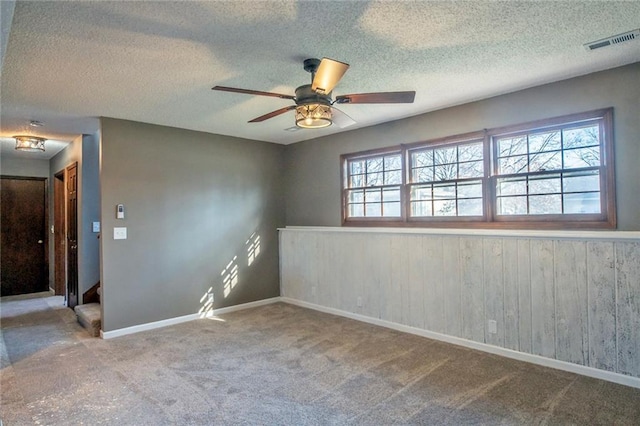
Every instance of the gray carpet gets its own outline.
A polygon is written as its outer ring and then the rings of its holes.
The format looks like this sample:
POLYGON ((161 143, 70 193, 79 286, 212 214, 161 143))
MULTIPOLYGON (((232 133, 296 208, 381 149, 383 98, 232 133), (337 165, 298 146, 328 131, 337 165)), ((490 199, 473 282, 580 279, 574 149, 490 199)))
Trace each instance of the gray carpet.
POLYGON ((30 298, 3 298, 1 302, 1 417, 5 425, 49 424, 172 425, 360 425, 423 424, 427 425, 498 424, 640 424, 640 390, 523 363, 281 303, 224 315, 220 320, 205 319, 105 341, 90 337, 77 323, 72 311, 63 307, 61 297, 30 298))

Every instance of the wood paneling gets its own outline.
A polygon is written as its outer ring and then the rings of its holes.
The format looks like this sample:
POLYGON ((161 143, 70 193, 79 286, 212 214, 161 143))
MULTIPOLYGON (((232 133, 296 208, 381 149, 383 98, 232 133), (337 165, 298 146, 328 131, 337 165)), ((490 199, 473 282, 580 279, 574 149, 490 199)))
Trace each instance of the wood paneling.
POLYGON ((530 245, 530 268, 532 323, 532 353, 537 355, 554 358, 556 354, 555 347, 556 338, 555 333, 555 311, 553 245, 553 240, 531 240, 530 245))
POLYGON ((484 315, 479 322, 496 321, 497 325, 497 333, 491 333, 485 326, 484 342, 498 346, 504 347, 505 337, 505 303, 503 265, 503 241, 500 239, 486 238, 482 240, 483 245, 482 249, 483 255, 483 278, 484 315))
POLYGON ((589 366, 614 372, 616 368, 616 297, 615 278, 614 252, 615 246, 613 242, 587 242, 587 261, 588 315, 589 321, 587 333, 590 339, 589 366))
POLYGON ((528 353, 532 353, 532 343, 533 339, 532 324, 532 317, 533 319, 532 308, 530 262, 531 255, 530 248, 530 240, 518 240, 517 245, 517 268, 518 302, 519 317, 518 318, 518 329, 519 351, 528 353))
POLYGON ((407 311, 409 310, 404 308, 408 306, 409 264, 408 257, 405 252, 407 247, 406 242, 408 241, 405 236, 393 235, 391 243, 391 286, 389 294, 390 316, 387 320, 401 324, 407 324, 407 311))
POLYGON ((295 229, 281 231, 281 275, 283 296, 405 325, 537 355, 633 376, 640 378, 640 240, 567 239, 533 237, 422 235, 378 232, 327 232, 295 229), (498 333, 491 333, 487 326, 489 320, 496 320, 498 333))
POLYGON ((616 333, 618 349, 618 372, 634 376, 640 378, 640 242, 625 244, 616 244, 615 248, 617 280, 617 322, 616 333))
POLYGON ((458 337, 462 337, 462 289, 460 275, 460 237, 443 237, 443 244, 442 248, 443 256, 442 269, 444 288, 444 303, 446 327, 446 334, 458 337))
MULTIPOLYGON (((519 298, 519 271, 518 240, 514 239, 502 240, 502 277, 504 292, 504 298, 503 302, 504 312, 504 347, 513 350, 519 350, 520 311, 519 298)), ((530 311, 524 310, 529 313, 530 318, 530 311)))
POLYGON ((483 271, 482 238, 460 238, 460 263, 462 292, 461 292, 463 337, 469 340, 483 342, 485 337, 484 295, 483 286, 483 271))
POLYGON ((442 249, 443 241, 442 237, 423 237, 423 260, 425 277, 424 296, 423 304, 424 308, 424 328, 441 333, 446 333, 446 328, 445 309, 443 301, 445 297, 443 262, 443 253, 442 249))
POLYGON ((425 280, 423 256, 423 236, 413 236, 407 240, 407 245, 404 250, 408 259, 409 275, 408 286, 406 290, 407 304, 408 308, 406 325, 420 328, 424 328, 424 286, 425 280))
POLYGON ((365 252, 364 263, 364 268, 368 276, 365 289, 363 296, 363 308, 362 313, 367 316, 375 318, 381 318, 381 306, 385 303, 381 296, 385 287, 391 282, 389 253, 391 246, 390 236, 384 235, 373 235, 368 243, 368 248, 365 252))
POLYGON ((586 269, 586 242, 578 241, 555 241, 554 277, 556 305, 556 353, 557 359, 583 365, 587 364, 588 352, 587 290, 586 269))

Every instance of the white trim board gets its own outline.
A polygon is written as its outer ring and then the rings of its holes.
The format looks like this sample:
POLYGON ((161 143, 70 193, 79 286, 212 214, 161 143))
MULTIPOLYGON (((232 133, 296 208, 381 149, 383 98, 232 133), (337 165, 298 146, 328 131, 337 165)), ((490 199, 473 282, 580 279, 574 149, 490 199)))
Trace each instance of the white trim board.
POLYGON ((488 237, 496 237, 558 239, 598 240, 613 241, 623 240, 640 241, 640 231, 618 231, 604 230, 600 231, 570 230, 528 230, 506 229, 468 229, 446 228, 415 228, 409 227, 405 228, 361 227, 340 227, 288 226, 277 230, 288 232, 320 232, 343 233, 366 233, 389 234, 412 234, 435 235, 488 237))
POLYGON ((198 313, 177 317, 162 320, 123 328, 105 332, 101 330, 99 335, 103 339, 109 339, 168 326, 204 318, 208 318, 233 312, 279 302, 281 297, 272 297, 274 298, 265 299, 227 307, 215 309, 204 313, 198 313))
POLYGON ((513 359, 577 374, 640 389, 640 378, 625 375, 544 357, 508 349, 429 331, 388 321, 323 306, 286 297, 279 297, 282 302, 335 315, 344 317, 387 328, 453 344, 513 359))

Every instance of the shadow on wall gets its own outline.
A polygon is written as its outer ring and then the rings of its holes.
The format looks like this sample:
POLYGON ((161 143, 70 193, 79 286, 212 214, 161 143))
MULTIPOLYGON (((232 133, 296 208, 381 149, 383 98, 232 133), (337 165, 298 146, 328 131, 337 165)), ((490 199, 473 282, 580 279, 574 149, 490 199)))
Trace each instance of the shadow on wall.
MULTIPOLYGON (((219 282, 222 286, 222 294, 225 299, 232 293, 240 281, 239 266, 239 262, 244 260, 243 256, 240 260, 236 254, 226 265, 223 269, 220 274, 219 282)), ((243 254, 246 258, 247 266, 251 266, 256 260, 261 253, 260 236, 257 231, 252 233, 245 243, 244 247, 245 249, 243 254)), ((201 307, 198 312, 200 318, 208 318, 217 319, 213 314, 214 310, 213 306, 215 301, 214 290, 214 286, 211 286, 203 295, 199 302, 201 307)))

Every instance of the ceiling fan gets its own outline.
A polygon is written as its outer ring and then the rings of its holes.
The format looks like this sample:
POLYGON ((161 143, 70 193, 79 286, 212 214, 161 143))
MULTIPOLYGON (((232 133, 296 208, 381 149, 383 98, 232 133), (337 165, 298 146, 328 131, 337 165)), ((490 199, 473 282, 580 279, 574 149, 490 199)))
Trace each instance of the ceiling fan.
POLYGON ((295 91, 295 96, 283 94, 221 86, 215 86, 211 90, 266 96, 293 100, 295 104, 271 112, 253 119, 249 123, 261 122, 295 109, 296 126, 303 128, 321 128, 329 126, 334 123, 343 128, 356 122, 348 116, 333 106, 335 104, 371 104, 394 103, 413 103, 416 91, 386 92, 353 94, 337 96, 332 100, 332 91, 349 67, 346 63, 327 58, 321 59, 311 58, 304 60, 304 70, 311 74, 312 83, 300 86, 295 91))

